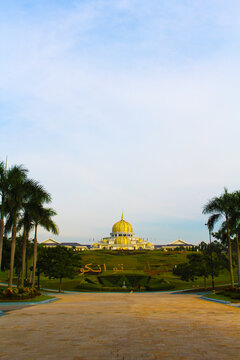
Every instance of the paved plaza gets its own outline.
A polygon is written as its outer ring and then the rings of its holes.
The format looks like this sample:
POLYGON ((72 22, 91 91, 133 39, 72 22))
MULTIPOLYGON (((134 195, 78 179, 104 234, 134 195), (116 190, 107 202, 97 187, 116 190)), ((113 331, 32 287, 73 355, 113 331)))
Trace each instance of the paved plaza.
POLYGON ((31 306, 9 312, 6 316, 0 317, 0 359, 34 359, 103 360, 113 359, 124 360, 136 360, 165 359, 169 360, 198 359, 218 360, 240 359, 240 308, 201 300, 199 295, 181 295, 166 293, 111 294, 103 293, 67 294, 60 295, 60 300, 54 303, 31 306))

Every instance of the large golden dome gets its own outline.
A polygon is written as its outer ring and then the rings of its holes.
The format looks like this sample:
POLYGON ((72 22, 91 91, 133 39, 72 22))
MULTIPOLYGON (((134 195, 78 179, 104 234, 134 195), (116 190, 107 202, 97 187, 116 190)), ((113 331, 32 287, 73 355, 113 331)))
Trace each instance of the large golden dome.
POLYGON ((132 233, 133 231, 132 225, 124 220, 123 219, 123 214, 121 220, 114 224, 112 228, 112 232, 115 233, 132 233))

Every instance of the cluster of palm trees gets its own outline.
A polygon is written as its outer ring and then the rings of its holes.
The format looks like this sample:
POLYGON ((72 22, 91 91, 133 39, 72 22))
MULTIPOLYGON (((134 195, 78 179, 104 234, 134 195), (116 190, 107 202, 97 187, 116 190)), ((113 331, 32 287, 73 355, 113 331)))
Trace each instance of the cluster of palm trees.
POLYGON ((210 214, 210 216, 207 223, 210 233, 213 231, 214 227, 217 222, 222 220, 221 227, 218 234, 223 242, 226 239, 228 249, 229 267, 230 274, 231 286, 234 287, 233 256, 233 252, 232 247, 234 240, 236 244, 237 261, 238 271, 238 285, 240 285, 240 251, 239 246, 240 224, 240 191, 236 191, 230 194, 225 187, 223 194, 218 197, 214 197, 204 206, 203 210, 203 214, 210 214))
POLYGON ((4 235, 11 234, 11 253, 9 271, 9 288, 12 288, 14 268, 16 237, 17 231, 22 231, 23 242, 22 255, 21 286, 24 286, 24 282, 26 251, 26 245, 28 241, 30 232, 34 230, 33 274, 32 279, 32 287, 35 287, 35 278, 37 259, 37 235, 38 227, 41 226, 48 231, 58 234, 58 229, 52 218, 57 213, 52 209, 43 206, 51 202, 51 196, 40 183, 27 177, 28 170, 21 165, 17 165, 11 166, 8 170, 7 163, 0 161, 0 208, 1 212, 0 229, 0 270, 2 261, 2 254, 4 235))

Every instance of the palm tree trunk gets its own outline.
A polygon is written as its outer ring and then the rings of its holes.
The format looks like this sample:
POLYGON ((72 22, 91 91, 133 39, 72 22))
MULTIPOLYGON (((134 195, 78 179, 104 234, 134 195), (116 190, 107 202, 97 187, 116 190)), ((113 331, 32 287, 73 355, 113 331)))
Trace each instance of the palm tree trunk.
POLYGON ((1 270, 2 258, 3 242, 4 225, 4 212, 5 198, 5 194, 2 194, 1 208, 1 212, 0 229, 0 272, 1 270))
POLYGON ((18 271, 17 284, 17 288, 19 288, 19 283, 20 277, 20 273, 18 271))
POLYGON ((228 245, 229 261, 229 268, 230 274, 231 286, 234 287, 234 275, 233 271, 232 254, 232 247, 230 233, 229 224, 229 220, 227 216, 226 217, 227 231, 228 245))
POLYGON ((8 286, 11 290, 12 288, 13 277, 14 265, 15 250, 16 240, 16 225, 14 225, 12 229, 12 235, 11 252, 10 265, 9 278, 9 282, 8 286))
POLYGON ((59 293, 61 293, 62 287, 62 277, 60 277, 59 282, 59 293))
POLYGON ((206 290, 206 276, 204 276, 204 290, 206 290))
POLYGON ((28 260, 29 244, 29 232, 28 230, 26 237, 26 253, 25 268, 25 278, 28 282, 28 260))
POLYGON ((33 260, 33 267, 32 284, 32 288, 36 287, 35 286, 35 275, 36 271, 37 255, 37 224, 35 224, 35 230, 34 243, 33 260))
POLYGON ((21 287, 25 286, 24 285, 25 268, 26 256, 26 238, 27 236, 25 227, 24 226, 23 239, 22 256, 22 263, 21 280, 21 287))
POLYGON ((40 269, 38 269, 37 274, 37 288, 39 291, 40 287, 40 269))
POLYGON ((3 240, 4 224, 4 219, 1 219, 0 222, 0 271, 1 271, 2 255, 3 244, 3 240))
POLYGON ((236 235, 236 239, 237 251, 237 255, 238 271, 238 287, 240 287, 240 255, 239 240, 239 236, 237 232, 236 235))

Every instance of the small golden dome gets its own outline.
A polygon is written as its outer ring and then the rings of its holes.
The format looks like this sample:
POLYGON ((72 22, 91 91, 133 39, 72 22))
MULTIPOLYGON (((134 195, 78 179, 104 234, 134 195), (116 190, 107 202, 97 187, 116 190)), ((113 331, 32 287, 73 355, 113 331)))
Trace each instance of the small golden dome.
POLYGON ((133 231, 132 225, 124 220, 123 219, 123 214, 121 220, 114 224, 112 228, 112 232, 115 233, 115 232, 120 233, 132 233, 133 231))
POLYGON ((131 242, 130 241, 128 237, 118 236, 115 240, 115 244, 118 245, 127 245, 131 242))

